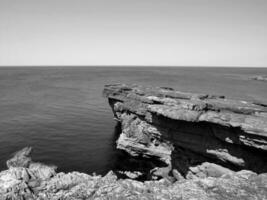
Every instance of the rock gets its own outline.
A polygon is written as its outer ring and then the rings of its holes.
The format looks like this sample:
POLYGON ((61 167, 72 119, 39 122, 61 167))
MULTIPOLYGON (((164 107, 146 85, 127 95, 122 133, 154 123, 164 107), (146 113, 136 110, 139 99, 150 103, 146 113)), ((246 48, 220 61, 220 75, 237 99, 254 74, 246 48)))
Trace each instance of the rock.
MULTIPOLYGON (((267 107, 263 104, 244 101, 232 100, 223 96, 219 96, 206 94, 198 94, 176 91, 172 89, 156 87, 147 87, 136 85, 131 85, 118 84, 114 85, 106 85, 103 92, 104 96, 108 98, 109 103, 116 117, 121 123, 122 132, 117 142, 117 148, 122 149, 134 156, 155 157, 176 169, 184 176, 191 172, 190 168, 205 162, 216 164, 234 171, 245 169, 254 171, 258 173, 267 172, 267 107)), ((217 168, 214 172, 210 169, 208 174, 204 173, 202 176, 220 174, 217 168)), ((214 166, 208 165, 214 170, 214 166)))
POLYGON ((31 161, 32 160, 28 157, 31 152, 31 147, 26 147, 21 150, 15 153, 14 157, 7 161, 7 166, 8 168, 13 167, 28 167, 31 161))
POLYGON ((259 75, 260 76, 255 76, 251 77, 252 80, 265 81, 267 81, 267 76, 263 76, 259 75))
POLYGON ((171 166, 166 166, 168 167, 160 167, 162 168, 157 167, 153 169, 149 172, 152 172, 150 173, 157 177, 167 178, 169 175, 170 170, 171 172, 171 166))
POLYGON ((129 178, 131 179, 135 179, 143 175, 141 172, 137 171, 129 172, 131 171, 119 171, 120 174, 124 174, 125 175, 129 178))
POLYGON ((20 183, 21 181, 20 182, 21 177, 16 176, 16 175, 12 169, 8 170, 7 170, 0 172, 0 187, 2 192, 5 191, 6 191, 10 188, 11 188, 16 185, 20 183))
MULTIPOLYGON (((267 173, 258 175, 250 171, 233 172, 232 174, 225 174, 219 177, 208 177, 202 178, 196 177, 193 179, 173 182, 168 179, 164 178, 157 181, 149 181, 141 182, 129 179, 118 179, 116 175, 111 171, 103 177, 94 175, 93 176, 86 174, 77 172, 63 173, 62 172, 56 173, 55 169, 40 163, 35 163, 31 161, 28 167, 12 167, 7 170, 0 172, 0 200, 17 200, 31 199, 35 200, 62 199, 66 200, 99 199, 142 199, 146 200, 155 199, 183 199, 187 200, 192 199, 214 200, 227 199, 267 199, 267 173)), ((173 170, 173 174, 180 179, 180 175, 177 171, 173 170)), ((203 166, 210 166, 210 164, 203 164, 203 166)))
POLYGON ((56 174, 56 166, 51 166, 45 165, 41 163, 30 163, 29 167, 29 171, 32 178, 36 179, 40 179, 43 180, 48 179, 56 174))
POLYGON ((7 170, 1 172, 0 175, 0 199, 27 199, 33 198, 35 195, 31 193, 30 189, 27 184, 29 180, 29 176, 26 168, 20 167, 12 167, 7 170))
POLYGON ((232 174, 233 172, 233 171, 229 169, 213 163, 212 163, 205 162, 200 165, 199 165, 192 167, 188 168, 190 169, 190 173, 187 174, 187 179, 192 178, 198 177, 202 178, 211 177, 220 177, 223 175, 228 174, 232 174))
POLYGON ((181 174, 180 172, 177 171, 179 170, 173 169, 172 172, 173 177, 177 180, 175 181, 184 181, 185 179, 181 174))

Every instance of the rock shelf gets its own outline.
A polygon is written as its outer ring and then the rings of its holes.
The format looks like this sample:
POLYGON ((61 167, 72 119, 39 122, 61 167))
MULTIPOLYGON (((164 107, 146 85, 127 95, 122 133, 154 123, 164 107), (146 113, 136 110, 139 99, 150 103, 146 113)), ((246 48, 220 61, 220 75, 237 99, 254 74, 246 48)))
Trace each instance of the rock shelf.
POLYGON ((104 96, 107 97, 116 119, 121 123, 122 131, 117 142, 117 147, 125 151, 134 156, 154 157, 166 163, 170 169, 176 169, 185 177, 190 177, 194 175, 198 175, 194 169, 199 168, 202 164, 206 162, 218 165, 221 173, 222 169, 236 171, 244 169, 259 173, 267 172, 267 107, 257 103, 227 99, 226 97, 207 94, 199 94, 176 91, 171 88, 149 87, 134 85, 114 84, 116 85, 106 85, 103 92, 104 96))

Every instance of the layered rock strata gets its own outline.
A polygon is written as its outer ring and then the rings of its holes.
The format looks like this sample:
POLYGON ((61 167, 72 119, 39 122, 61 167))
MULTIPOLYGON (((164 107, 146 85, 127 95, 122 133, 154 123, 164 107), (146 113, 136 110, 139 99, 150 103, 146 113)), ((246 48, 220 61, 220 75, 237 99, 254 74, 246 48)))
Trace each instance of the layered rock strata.
POLYGON ((126 151, 134 156, 138 155, 157 158, 166 163, 166 167, 170 170, 175 169, 185 177, 203 176, 208 174, 203 169, 210 169, 212 176, 217 176, 225 173, 229 171, 236 171, 244 169, 251 170, 257 173, 267 172, 267 105, 262 103, 242 101, 228 99, 223 96, 204 94, 198 94, 175 91, 171 88, 149 87, 134 85, 114 84, 116 85, 106 85, 103 92, 104 96, 107 97, 116 119, 121 123, 122 131, 117 142, 117 147, 126 151))
POLYGON ((0 172, 0 200, 82 200, 89 199, 108 200, 127 199, 136 200, 141 199, 145 200, 180 199, 186 200, 193 199, 203 200, 226 199, 240 200, 249 199, 267 199, 267 174, 258 175, 250 171, 242 171, 235 173, 231 173, 225 174, 218 178, 210 177, 187 180, 178 178, 173 184, 165 178, 158 181, 150 181, 140 182, 129 179, 118 179, 116 175, 111 171, 105 176, 90 175, 77 172, 65 173, 61 172, 57 173, 55 166, 50 166, 40 163, 33 162, 29 156, 31 148, 25 148, 18 152, 12 159, 7 162, 8 169, 0 172))

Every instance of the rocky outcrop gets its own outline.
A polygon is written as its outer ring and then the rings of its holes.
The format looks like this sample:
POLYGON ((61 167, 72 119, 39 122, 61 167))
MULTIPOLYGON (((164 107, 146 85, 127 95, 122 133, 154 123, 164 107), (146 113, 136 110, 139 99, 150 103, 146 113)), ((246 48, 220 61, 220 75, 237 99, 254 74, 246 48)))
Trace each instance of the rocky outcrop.
POLYGON ((259 75, 260 76, 255 76, 251 77, 252 80, 263 81, 267 81, 267 76, 263 76, 259 75))
POLYGON ((267 172, 267 109, 266 105, 257 103, 227 99, 223 96, 219 96, 206 94, 198 94, 175 91, 171 88, 149 87, 134 85, 114 84, 116 85, 106 85, 103 93, 108 99, 116 119, 121 123, 122 131, 117 142, 117 147, 129 153, 134 156, 140 156, 157 158, 165 163, 169 170, 176 169, 182 176, 187 178, 194 177, 213 176, 217 177, 230 171, 236 171, 244 169, 253 171, 257 173, 267 172))
POLYGON ((64 173, 61 172, 57 173, 55 167, 33 162, 29 156, 31 148, 26 148, 14 154, 16 155, 7 162, 8 168, 7 170, 0 172, 0 199, 3 200, 64 200, 72 200, 97 199, 101 200, 110 199, 141 199, 145 200, 160 199, 182 199, 186 200, 193 199, 203 200, 226 199, 267 199, 267 174, 258 175, 250 171, 242 171, 235 173, 231 173, 225 174, 218 178, 213 177, 197 178, 186 180, 182 178, 176 181, 172 183, 166 179, 162 179, 158 181, 149 181, 141 182, 129 179, 118 179, 116 175, 111 171, 105 176, 90 175, 78 172, 64 173))

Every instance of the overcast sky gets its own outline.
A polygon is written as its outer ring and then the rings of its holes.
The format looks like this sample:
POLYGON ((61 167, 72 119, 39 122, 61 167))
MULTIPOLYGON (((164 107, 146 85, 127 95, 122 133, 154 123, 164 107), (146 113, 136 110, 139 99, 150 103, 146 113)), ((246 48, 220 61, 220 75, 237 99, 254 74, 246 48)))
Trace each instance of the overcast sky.
POLYGON ((0 0, 0 65, 128 65, 161 65, 182 66, 187 65, 192 66, 267 66, 267 0, 127 0, 7 0, 0 0))

